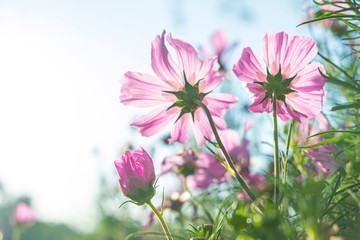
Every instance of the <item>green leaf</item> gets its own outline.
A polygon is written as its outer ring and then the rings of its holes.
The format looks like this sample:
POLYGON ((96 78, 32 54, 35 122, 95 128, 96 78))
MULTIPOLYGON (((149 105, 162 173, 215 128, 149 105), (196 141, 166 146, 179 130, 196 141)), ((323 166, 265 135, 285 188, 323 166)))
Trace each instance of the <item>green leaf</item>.
POLYGON ((213 151, 206 143, 205 146, 215 157, 218 161, 219 161, 227 168, 229 167, 221 158, 218 154, 213 151))
POLYGON ((360 89, 358 87, 347 82, 343 81, 340 80, 329 75, 330 76, 328 76, 324 74, 319 70, 320 74, 325 78, 326 78, 327 82, 328 82, 339 85, 340 86, 344 87, 349 90, 358 91, 359 93, 360 89))
POLYGON ((317 136, 330 133, 356 133, 354 134, 360 133, 359 131, 355 131, 343 130, 326 130, 328 131, 323 131, 312 135, 306 138, 311 138, 317 136))
POLYGON ((341 139, 355 135, 355 133, 348 133, 350 134, 346 134, 335 138, 329 139, 325 141, 312 145, 297 147, 296 148, 302 149, 306 149, 315 147, 327 144, 333 142, 335 142, 341 139))
MULTIPOLYGON (((222 213, 222 209, 224 208, 227 203, 235 197, 237 193, 234 193, 230 195, 220 204, 219 208, 218 213, 215 220, 213 229, 216 229, 216 232, 220 226, 221 222, 220 218, 222 213)), ((211 239, 213 239, 212 237, 211 239)))
MULTIPOLYGON (((142 236, 147 236, 151 235, 156 236, 167 236, 163 233, 159 232, 141 231, 143 232, 136 232, 128 235, 125 240, 129 240, 135 237, 142 236)), ((188 238, 186 238, 183 236, 182 236, 171 234, 171 237, 179 239, 185 240, 188 238)))
POLYGON ((354 102, 356 103, 351 103, 340 105, 338 105, 332 108, 331 110, 334 111, 341 110, 345 109, 354 108, 360 109, 360 102, 354 102))
POLYGON ((120 208, 127 203, 130 203, 137 204, 131 200, 129 200, 124 202, 117 208, 120 208))

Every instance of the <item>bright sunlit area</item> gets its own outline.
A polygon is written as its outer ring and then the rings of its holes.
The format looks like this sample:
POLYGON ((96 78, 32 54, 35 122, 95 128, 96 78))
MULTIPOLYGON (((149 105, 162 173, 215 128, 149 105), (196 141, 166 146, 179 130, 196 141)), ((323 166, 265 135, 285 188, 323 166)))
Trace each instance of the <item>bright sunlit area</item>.
MULTIPOLYGON (((123 239, 127 234, 142 230, 148 222, 149 208, 128 204, 119 209, 119 205, 129 199, 122 194, 114 161, 120 158, 128 147, 132 150, 142 145, 153 158, 157 178, 162 174, 162 162, 167 155, 185 151, 185 146, 178 143, 168 144, 166 139, 170 137, 171 127, 164 128, 160 133, 147 137, 141 136, 138 129, 130 126, 134 119, 150 111, 149 109, 123 105, 120 101, 121 78, 129 71, 154 75, 151 56, 152 41, 165 30, 175 38, 191 44, 196 50, 205 49, 212 53, 211 35, 220 30, 226 34, 229 44, 238 43, 227 53, 226 66, 226 83, 217 89, 234 94, 239 100, 229 116, 237 116, 237 123, 227 123, 244 136, 245 122, 251 118, 254 126, 246 135, 250 139, 256 139, 257 143, 250 143, 252 170, 259 173, 264 172, 270 160, 259 152, 273 155, 272 115, 265 113, 250 116, 246 109, 251 102, 248 92, 232 71, 233 66, 239 59, 244 47, 251 47, 263 67, 262 48, 262 39, 268 31, 285 32, 290 35, 311 36, 307 26, 298 26, 306 17, 305 2, 300 0, 251 1, 247 0, 230 1, 226 0, 193 1, 189 0, 130 1, 42 0, 2 0, 0 4, 0 209, 0 239, 8 240, 15 233, 10 229, 13 224, 13 209, 17 203, 24 202, 30 206, 38 222, 22 235, 21 239, 49 239, 41 231, 55 232, 52 239, 123 239), (98 232, 113 231, 117 222, 120 226, 118 238, 106 238, 98 232), (126 216, 130 216, 135 225, 127 226, 126 216), (260 131, 257 126, 268 126, 269 130, 260 131), (64 235, 56 238, 56 230, 64 235)), ((159 206, 163 190, 168 196, 181 187, 179 177, 171 175, 158 178, 155 202, 159 206)), ((186 146, 192 145, 200 152, 191 133, 186 146)), ((176 59, 176 52, 166 43, 171 55, 176 59)), ((166 213, 175 222, 178 216, 166 213)), ((284 140, 279 146, 285 148, 284 140)), ((212 184, 209 188, 217 191, 212 184)), ((204 145, 201 150, 208 151, 204 145)), ((191 212, 189 204, 186 211, 191 212)))

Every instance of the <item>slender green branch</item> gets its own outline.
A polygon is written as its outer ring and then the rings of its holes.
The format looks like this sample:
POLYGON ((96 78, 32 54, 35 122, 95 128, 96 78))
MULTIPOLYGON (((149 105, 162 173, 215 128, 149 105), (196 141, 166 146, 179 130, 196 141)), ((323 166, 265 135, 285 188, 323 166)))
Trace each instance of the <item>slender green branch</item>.
POLYGON ((173 239, 169 230, 168 226, 166 224, 162 215, 151 202, 150 200, 147 204, 148 204, 154 213, 155 213, 159 220, 165 233, 167 240, 173 240, 173 239))
POLYGON ((13 229, 12 236, 12 240, 20 240, 21 232, 18 226, 15 226, 13 229))
POLYGON ((278 208, 279 200, 278 185, 280 181, 279 173, 280 171, 279 148, 278 137, 277 114, 276 103, 276 96, 275 92, 274 92, 272 100, 273 104, 273 117, 274 137, 274 179, 275 177, 274 184, 274 202, 276 206, 278 208))
POLYGON ((211 223, 212 224, 214 224, 214 221, 210 213, 206 208, 201 202, 202 201, 200 201, 192 195, 191 191, 189 190, 187 186, 186 179, 184 179, 184 183, 183 181, 185 191, 189 193, 192 200, 203 209, 207 217, 211 223))
POLYGON ((237 170, 234 163, 229 155, 222 142, 217 131, 216 127, 210 112, 206 105, 201 102, 197 103, 203 108, 206 114, 213 132, 220 149, 223 153, 228 164, 231 168, 232 169, 234 174, 235 174, 235 177, 246 192, 252 201, 253 202, 255 202, 256 198, 254 194, 249 188, 237 170))
POLYGON ((285 160, 283 172, 283 184, 286 184, 287 174, 287 168, 288 164, 289 152, 290 145, 292 133, 294 122, 294 121, 292 118, 290 121, 290 125, 289 127, 287 139, 286 150, 285 160))

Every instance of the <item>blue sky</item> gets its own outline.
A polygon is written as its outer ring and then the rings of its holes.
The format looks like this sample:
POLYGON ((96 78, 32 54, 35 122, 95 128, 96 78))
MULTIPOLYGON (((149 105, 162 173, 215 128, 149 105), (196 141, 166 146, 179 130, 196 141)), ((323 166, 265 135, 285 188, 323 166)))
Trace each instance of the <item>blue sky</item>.
POLYGON ((231 65, 238 60, 243 47, 250 46, 261 60, 261 40, 267 31, 285 31, 291 35, 309 35, 305 27, 296 28, 304 13, 302 1, 277 0, 273 1, 184 0, 132 1, 65 1, 27 0, 10 1, 2 0, 0 4, 0 115, 0 181, 11 195, 16 196, 27 194, 33 198, 33 205, 39 217, 45 220, 71 222, 80 228, 87 224, 91 224, 88 219, 95 215, 93 198, 98 190, 98 178, 101 171, 115 177, 114 184, 118 184, 112 162, 120 156, 121 146, 130 140, 148 145, 156 138, 144 139, 130 131, 128 125, 134 117, 146 111, 121 105, 119 101, 120 85, 119 80, 127 70, 151 73, 150 61, 151 41, 165 29, 175 37, 191 43, 195 47, 202 45, 209 48, 209 37, 215 30, 222 29, 227 32, 231 41, 238 41, 239 45, 230 58, 231 65), (94 148, 100 154, 94 156, 94 148))

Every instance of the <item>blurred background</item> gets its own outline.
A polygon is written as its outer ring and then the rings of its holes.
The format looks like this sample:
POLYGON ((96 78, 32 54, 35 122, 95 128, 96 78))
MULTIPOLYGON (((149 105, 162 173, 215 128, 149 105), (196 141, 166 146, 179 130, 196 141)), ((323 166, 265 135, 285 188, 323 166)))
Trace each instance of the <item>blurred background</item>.
MULTIPOLYGON (((271 1, 227 0, 206 0, 110 1, 67 0, 63 1, 29 0, 6 1, 0 0, 0 221, 0 238, 8 239, 11 234, 11 216, 15 204, 20 201, 28 203, 35 212, 38 221, 21 239, 70 239, 113 239, 98 237, 112 226, 123 234, 142 229, 146 221, 142 208, 126 207, 120 211, 117 207, 127 199, 121 195, 114 163, 128 145, 141 145, 150 152, 156 147, 164 150, 153 152, 157 173, 160 173, 159 166, 167 151, 174 151, 182 147, 176 144, 170 149, 161 148, 161 141, 169 132, 165 132, 146 139, 128 125, 135 117, 149 111, 120 105, 120 79, 127 70, 152 74, 151 63, 151 41, 165 29, 168 33, 191 44, 196 48, 203 47, 211 51, 210 37, 216 30, 223 30, 228 35, 229 41, 238 43, 229 56, 227 63, 228 70, 238 60, 244 47, 250 46, 261 61, 261 40, 267 31, 284 31, 291 35, 310 35, 306 26, 295 27, 306 18, 304 1, 275 0, 271 1)), ((231 71, 228 72, 229 84, 234 84, 235 94, 240 100, 234 111, 243 111, 251 100, 231 71)), ((242 124, 249 116, 244 112, 242 116, 239 120, 242 124)), ((258 117, 270 121, 270 117, 260 113, 258 117)), ((174 185, 170 181, 165 191, 174 185)), ((159 185, 165 182, 160 179, 159 185)))

